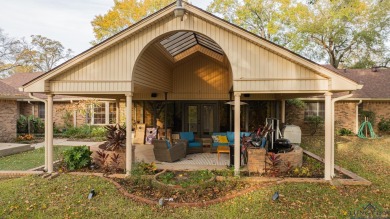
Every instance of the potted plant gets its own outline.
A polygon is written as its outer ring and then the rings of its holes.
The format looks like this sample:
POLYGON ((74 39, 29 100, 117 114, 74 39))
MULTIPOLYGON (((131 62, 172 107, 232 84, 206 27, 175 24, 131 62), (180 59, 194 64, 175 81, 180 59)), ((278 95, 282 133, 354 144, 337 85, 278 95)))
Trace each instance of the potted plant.
MULTIPOLYGON (((118 124, 114 125, 109 125, 105 126, 106 132, 106 140, 103 144, 99 145, 98 150, 93 152, 93 159, 94 163, 98 165, 105 170, 116 171, 125 169, 126 159, 126 129, 122 127, 118 124)), ((134 163, 134 151, 136 147, 132 146, 132 159, 134 163)))

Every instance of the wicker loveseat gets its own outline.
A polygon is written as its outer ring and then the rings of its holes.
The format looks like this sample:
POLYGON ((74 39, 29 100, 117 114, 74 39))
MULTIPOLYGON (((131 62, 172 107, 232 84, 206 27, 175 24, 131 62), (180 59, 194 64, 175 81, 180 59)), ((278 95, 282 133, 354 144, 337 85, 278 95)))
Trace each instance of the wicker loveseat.
POLYGON ((186 145, 182 142, 177 142, 172 145, 168 142, 170 141, 153 139, 152 143, 154 146, 153 150, 154 152, 155 158, 157 161, 168 162, 173 162, 185 157, 186 155, 186 145))

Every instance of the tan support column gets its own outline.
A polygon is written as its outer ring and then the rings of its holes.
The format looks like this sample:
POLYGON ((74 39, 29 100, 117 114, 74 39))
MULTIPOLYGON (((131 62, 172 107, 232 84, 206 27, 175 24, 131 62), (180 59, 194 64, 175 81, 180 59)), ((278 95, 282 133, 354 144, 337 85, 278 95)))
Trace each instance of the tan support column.
POLYGON ((47 126, 48 132, 47 130, 48 135, 47 140, 48 138, 48 146, 47 144, 48 150, 48 173, 52 173, 53 171, 53 96, 54 95, 51 94, 47 95, 48 108, 47 115, 48 117, 47 122, 47 126))
POLYGON ((119 124, 120 124, 120 101, 118 98, 116 101, 116 123, 119 124))
POLYGON ((131 174, 132 162, 133 162, 132 157, 132 112, 132 98, 133 94, 132 93, 128 93, 127 95, 126 93, 126 175, 130 175, 131 174))
POLYGON ((285 99, 282 99, 281 102, 281 123, 285 123, 285 103, 286 103, 285 99))
POLYGON ((325 96, 325 117, 324 121, 325 127, 325 156, 324 161, 325 167, 324 176, 325 180, 331 180, 331 169, 333 165, 332 164, 332 153, 333 155, 332 148, 332 103, 331 96, 332 98, 332 93, 328 92, 324 94, 325 96))
POLYGON ((234 93, 234 140, 234 171, 236 176, 239 176, 240 170, 240 158, 241 154, 240 141, 240 98, 241 94, 239 93, 234 93))
POLYGON ((48 105, 47 101, 44 102, 45 108, 45 137, 44 135, 45 139, 45 143, 44 145, 45 153, 45 166, 44 170, 47 171, 48 171, 48 105))

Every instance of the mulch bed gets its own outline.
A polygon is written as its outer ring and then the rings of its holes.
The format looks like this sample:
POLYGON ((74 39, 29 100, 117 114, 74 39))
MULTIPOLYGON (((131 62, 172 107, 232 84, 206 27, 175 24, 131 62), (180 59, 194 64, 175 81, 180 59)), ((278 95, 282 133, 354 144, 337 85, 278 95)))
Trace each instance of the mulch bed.
POLYGON ((249 188, 253 186, 253 184, 233 179, 231 180, 217 181, 203 185, 195 186, 197 187, 183 188, 177 189, 167 186, 162 186, 154 182, 153 177, 130 177, 132 178, 118 179, 113 179, 118 183, 128 192, 131 194, 149 199, 150 200, 157 201, 161 198, 172 198, 173 202, 180 203, 192 203, 208 201, 213 200, 227 196, 237 194, 241 191, 249 188))

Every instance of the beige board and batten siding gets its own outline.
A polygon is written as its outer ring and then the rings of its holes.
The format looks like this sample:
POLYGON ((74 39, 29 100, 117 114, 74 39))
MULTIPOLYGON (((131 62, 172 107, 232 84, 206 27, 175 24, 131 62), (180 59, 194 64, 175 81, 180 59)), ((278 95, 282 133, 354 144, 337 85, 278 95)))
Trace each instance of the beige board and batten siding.
POLYGON ((229 93, 230 85, 229 87, 230 76, 226 67, 221 63, 201 53, 196 53, 177 64, 173 71, 173 92, 168 94, 169 99, 178 100, 222 100, 229 99, 229 93))
MULTIPOLYGON (((211 38, 219 44, 228 58, 233 76, 233 90, 239 92, 257 92, 262 93, 285 92, 308 92, 315 91, 320 92, 329 90, 338 83, 329 83, 329 77, 325 74, 334 74, 312 63, 307 64, 322 71, 321 74, 270 51, 260 44, 262 40, 254 37, 258 42, 240 36, 231 30, 211 22, 217 18, 212 17, 208 21, 189 11, 182 22, 179 18, 174 18, 173 13, 161 12, 167 16, 151 18, 147 27, 141 28, 135 26, 136 32, 131 28, 120 35, 122 41, 112 40, 117 42, 100 53, 92 55, 75 67, 64 72, 61 77, 51 78, 49 73, 46 77, 50 82, 50 91, 56 93, 68 93, 77 92, 92 93, 96 92, 117 93, 132 91, 132 79, 141 77, 143 86, 156 87, 156 81, 148 77, 137 76, 137 71, 133 71, 137 58, 146 46, 176 31, 188 30, 203 34, 211 38)), ((26 87, 26 91, 33 92, 33 90, 26 87)), ((343 89, 349 88, 345 84, 343 89)), ((308 62, 303 59, 299 62, 308 62)), ((293 56, 288 52, 286 55, 293 56)))

